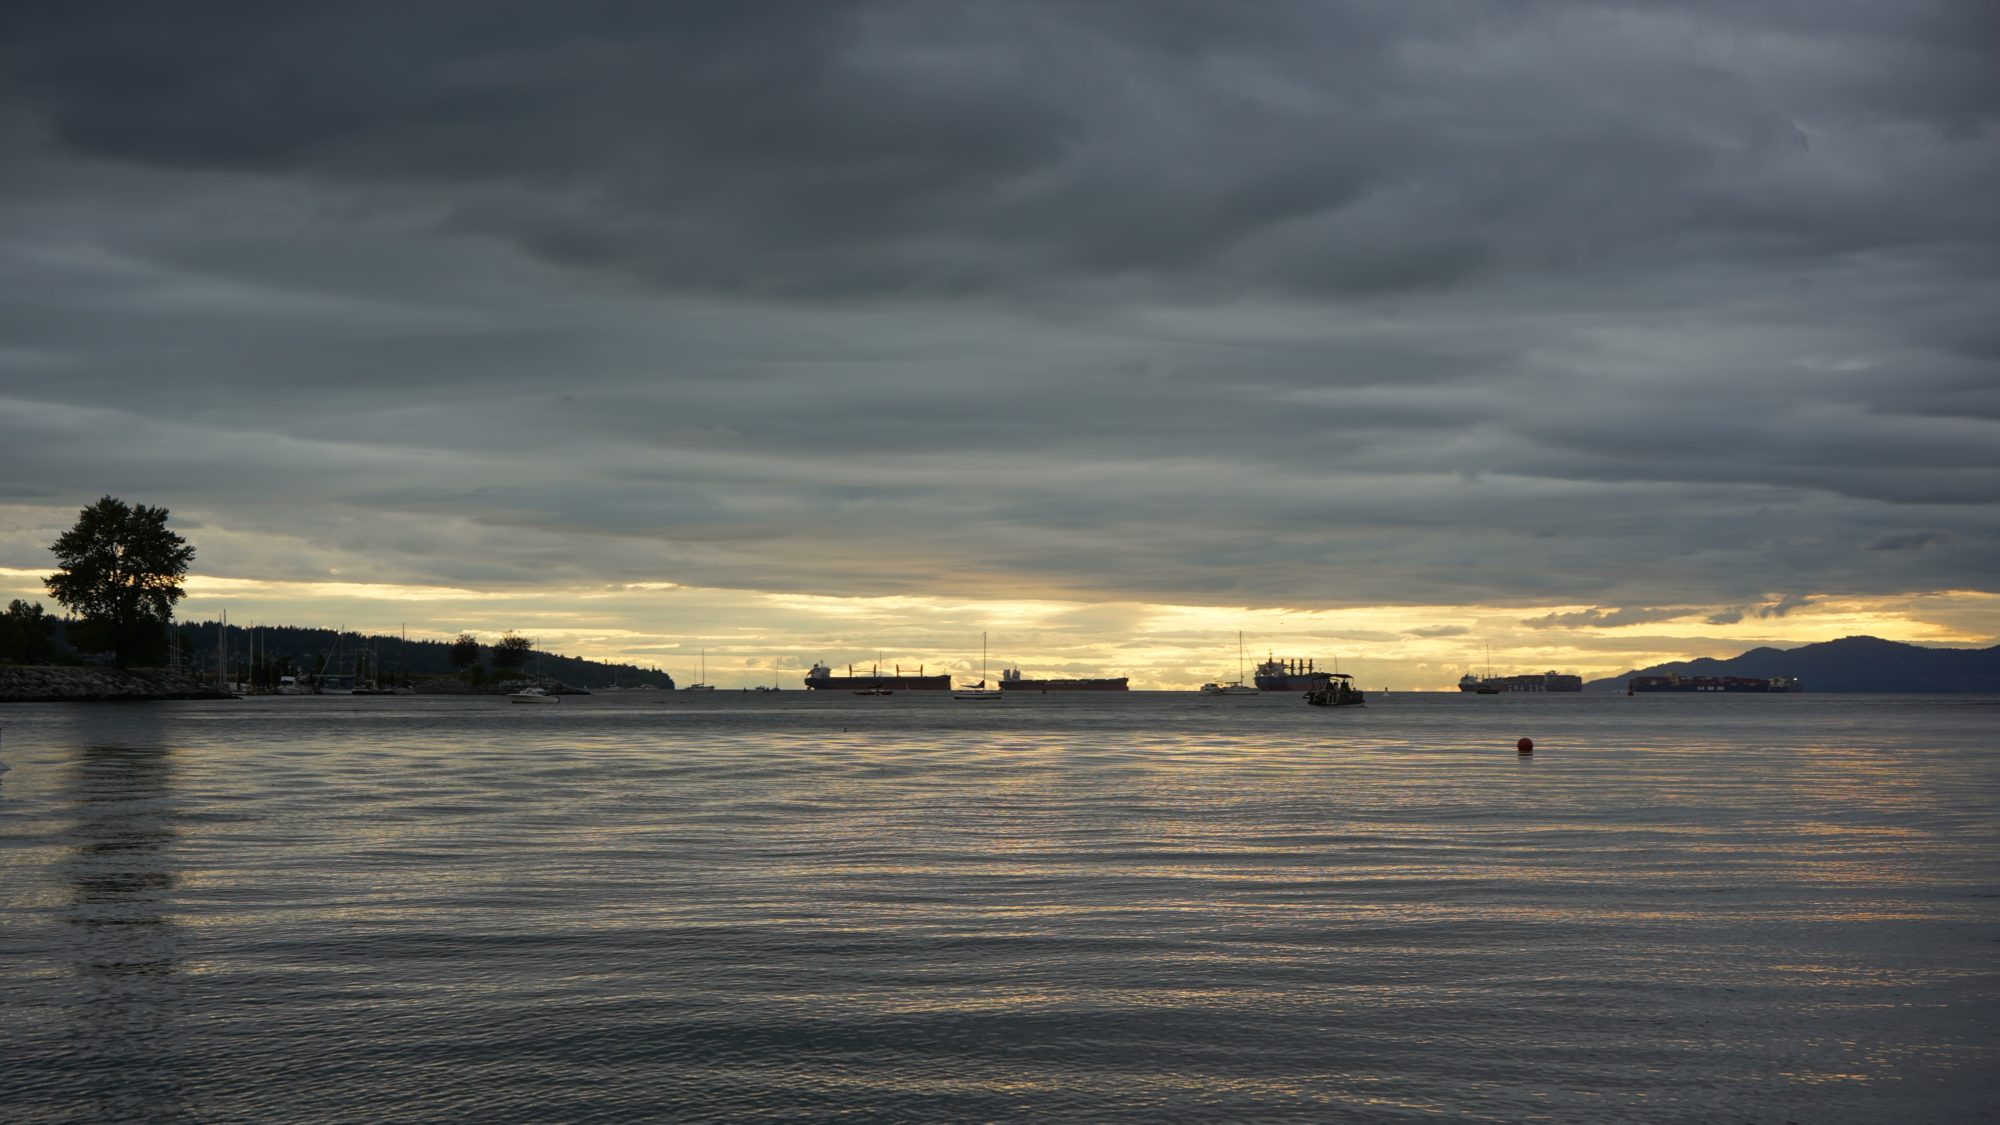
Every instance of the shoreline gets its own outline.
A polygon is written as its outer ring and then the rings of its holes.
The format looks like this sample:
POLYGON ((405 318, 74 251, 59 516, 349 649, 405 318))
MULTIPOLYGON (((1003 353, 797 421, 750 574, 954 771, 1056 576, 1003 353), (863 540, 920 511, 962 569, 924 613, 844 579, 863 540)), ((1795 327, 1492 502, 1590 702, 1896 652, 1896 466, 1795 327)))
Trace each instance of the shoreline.
POLYGON ((129 702, 193 700, 218 700, 234 698, 232 694, 163 669, 122 669, 88 666, 36 665, 0 665, 0 703, 129 702))

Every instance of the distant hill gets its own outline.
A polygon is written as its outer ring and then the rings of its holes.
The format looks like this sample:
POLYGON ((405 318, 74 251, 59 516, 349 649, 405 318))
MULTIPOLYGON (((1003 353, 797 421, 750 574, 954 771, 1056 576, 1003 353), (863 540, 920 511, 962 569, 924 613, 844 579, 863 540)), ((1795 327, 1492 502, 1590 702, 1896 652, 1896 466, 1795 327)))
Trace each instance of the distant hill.
POLYGON ((1585 683, 1587 692, 1623 691, 1628 680, 1637 675, 1788 676, 1797 678, 1806 692, 1957 693, 2000 693, 2000 646, 1984 649, 1934 649, 1867 636, 1857 636, 1785 650, 1762 646, 1726 660, 1707 658, 1663 664, 1585 683))
MULTIPOLYGON (((352 671, 358 653, 367 667, 376 667, 383 678, 399 678, 406 672, 412 678, 453 674, 448 643, 378 635, 363 635, 309 627, 264 626, 251 630, 231 623, 228 637, 232 664, 239 664, 247 655, 247 637, 256 632, 259 658, 287 672, 320 670, 330 656, 336 670, 352 671)), ((568 685, 589 688, 650 684, 657 688, 674 689, 675 681, 670 674, 629 664, 612 664, 547 653, 537 653, 529 657, 523 671, 543 675, 568 685)), ((184 657, 199 672, 213 669, 220 625, 213 621, 177 623, 175 627, 184 657)), ((492 668, 492 649, 482 644, 481 661, 492 668)))

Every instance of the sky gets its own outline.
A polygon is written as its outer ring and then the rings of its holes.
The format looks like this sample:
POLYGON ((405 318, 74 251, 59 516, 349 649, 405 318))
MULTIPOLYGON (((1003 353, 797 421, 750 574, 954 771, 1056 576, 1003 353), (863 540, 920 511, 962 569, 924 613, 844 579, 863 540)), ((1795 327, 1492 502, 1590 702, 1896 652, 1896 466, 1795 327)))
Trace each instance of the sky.
POLYGON ((0 14, 0 597, 42 598, 51 541, 101 494, 164 507, 198 552, 180 615, 446 636, 520 631, 551 651, 658 666, 689 682, 794 684, 812 662, 944 667, 977 678, 983 634, 994 673, 1130 675, 1135 687, 1180 688, 1235 675, 1237 645, 1350 670, 1367 686, 1447 689, 1465 669, 1610 674, 1659 661, 1868 634, 1949 647, 2000 643, 2000 8, 1983 0, 1638 3, 804 2, 8 5, 0 14))

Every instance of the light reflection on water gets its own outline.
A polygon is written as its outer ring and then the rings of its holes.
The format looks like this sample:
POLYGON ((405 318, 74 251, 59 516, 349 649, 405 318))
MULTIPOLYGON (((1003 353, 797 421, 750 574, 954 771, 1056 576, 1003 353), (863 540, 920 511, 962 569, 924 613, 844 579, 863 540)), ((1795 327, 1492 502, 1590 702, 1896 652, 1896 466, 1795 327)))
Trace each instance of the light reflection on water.
POLYGON ((297 699, 103 708, 19 706, 0 711, 12 771, 0 776, 1 1101, 9 1120, 349 1119, 1284 1119, 1963 1120, 1993 1113, 2000 972, 2000 762, 1990 701, 1832 698, 1395 697, 1331 714, 1278 699, 1223 706, 1184 696, 1013 701, 969 711, 946 700, 632 695, 521 710, 497 700, 297 699))

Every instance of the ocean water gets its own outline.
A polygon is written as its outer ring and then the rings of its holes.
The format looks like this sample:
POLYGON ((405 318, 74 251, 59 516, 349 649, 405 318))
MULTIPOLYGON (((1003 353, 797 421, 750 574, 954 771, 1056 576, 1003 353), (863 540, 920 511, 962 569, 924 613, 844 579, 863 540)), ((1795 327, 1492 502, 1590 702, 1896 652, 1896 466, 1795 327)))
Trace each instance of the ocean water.
POLYGON ((621 692, 529 708, 490 699, 334 697, 140 705, 0 706, 0 1119, 15 1123, 130 1121, 1410 1121, 1965 1122, 2000 1118, 2000 700, 1988 698, 1387 695, 1358 710, 1145 693, 964 702, 902 693, 889 697, 621 692))

